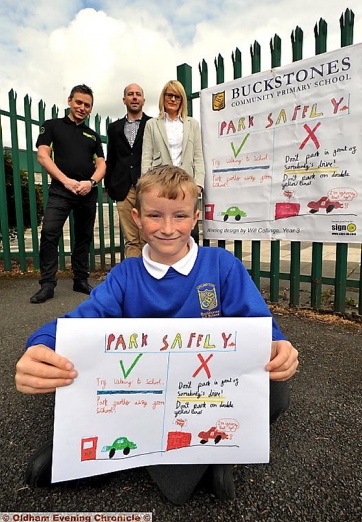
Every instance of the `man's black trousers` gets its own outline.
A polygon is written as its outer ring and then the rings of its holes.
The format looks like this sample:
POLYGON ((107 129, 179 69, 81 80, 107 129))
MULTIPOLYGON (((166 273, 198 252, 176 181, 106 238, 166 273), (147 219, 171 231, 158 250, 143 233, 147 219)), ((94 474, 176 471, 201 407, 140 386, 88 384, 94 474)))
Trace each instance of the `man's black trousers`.
POLYGON ((55 286, 57 282, 56 275, 58 268, 58 244, 65 222, 72 210, 73 212, 74 224, 74 245, 72 249, 71 264, 75 280, 86 280, 89 275, 89 250, 93 235, 94 224, 96 212, 97 190, 93 190, 86 196, 76 195, 65 189, 61 190, 57 186, 55 190, 50 187, 49 193, 49 197, 44 216, 41 234, 40 251, 40 265, 41 275, 40 284, 51 284, 55 286))

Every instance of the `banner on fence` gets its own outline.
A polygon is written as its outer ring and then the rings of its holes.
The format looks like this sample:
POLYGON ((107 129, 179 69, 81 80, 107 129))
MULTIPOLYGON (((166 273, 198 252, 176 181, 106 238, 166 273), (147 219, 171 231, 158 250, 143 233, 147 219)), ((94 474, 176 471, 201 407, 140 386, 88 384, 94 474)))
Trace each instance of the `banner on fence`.
POLYGON ((222 84, 201 91, 201 121, 206 173, 204 197, 204 237, 210 239, 280 240, 360 243, 362 239, 362 172, 362 112, 361 95, 362 75, 362 45, 358 44, 308 59, 222 84))
POLYGON ((58 319, 56 351, 70 359, 78 371, 78 376, 72 385, 56 390, 52 480, 55 482, 152 464, 209 463, 253 463, 269 461, 269 375, 264 368, 270 357, 272 318, 177 319, 58 319))

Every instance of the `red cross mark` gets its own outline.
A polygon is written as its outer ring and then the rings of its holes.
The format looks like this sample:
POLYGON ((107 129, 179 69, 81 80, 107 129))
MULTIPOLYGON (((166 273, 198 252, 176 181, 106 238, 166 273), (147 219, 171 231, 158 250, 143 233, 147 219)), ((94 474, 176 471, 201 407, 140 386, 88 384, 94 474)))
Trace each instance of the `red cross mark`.
POLYGON ((320 146, 320 144, 315 134, 315 132, 321 124, 321 122, 320 122, 312 129, 310 128, 308 124, 304 124, 304 127, 307 132, 307 136, 300 146, 300 150, 302 150, 310 138, 313 142, 314 143, 317 150, 320 146))
POLYGON ((208 378, 209 378, 211 377, 211 373, 207 365, 208 361, 213 357, 213 354, 209 355, 209 357, 205 360, 201 354, 197 354, 197 356, 201 362, 201 364, 197 369, 192 376, 193 378, 196 377, 199 372, 203 369, 204 369, 208 378))

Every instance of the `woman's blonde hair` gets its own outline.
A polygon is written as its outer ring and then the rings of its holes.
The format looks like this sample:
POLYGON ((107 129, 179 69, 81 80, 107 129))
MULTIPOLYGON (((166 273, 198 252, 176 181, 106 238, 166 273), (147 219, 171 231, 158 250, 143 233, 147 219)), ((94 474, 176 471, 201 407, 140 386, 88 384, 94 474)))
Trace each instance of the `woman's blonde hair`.
POLYGON ((177 199, 181 195, 184 199, 186 194, 190 194, 195 199, 195 213, 198 206, 198 188, 193 178, 185 171, 182 168, 170 165, 162 165, 148 171, 142 176, 139 179, 136 186, 136 196, 135 207, 141 214, 142 199, 144 194, 154 189, 158 189, 158 197, 161 197, 173 200, 177 199))
POLYGON ((180 106, 178 110, 178 115, 184 120, 187 116, 187 97, 183 85, 177 80, 169 80, 165 85, 161 92, 159 99, 159 117, 164 117, 165 112, 164 101, 164 96, 166 92, 170 89, 177 94, 181 96, 181 101, 180 106))

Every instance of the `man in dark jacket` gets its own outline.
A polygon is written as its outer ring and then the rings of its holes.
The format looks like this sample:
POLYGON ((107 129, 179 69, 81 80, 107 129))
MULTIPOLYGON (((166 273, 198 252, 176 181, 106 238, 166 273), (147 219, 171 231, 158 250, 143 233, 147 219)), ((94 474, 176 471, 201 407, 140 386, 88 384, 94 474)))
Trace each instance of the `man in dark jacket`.
POLYGON ((125 257, 139 257, 145 243, 140 231, 133 220, 131 211, 135 204, 135 186, 141 174, 141 166, 143 135, 146 122, 150 118, 142 112, 145 101, 143 90, 139 85, 132 83, 124 89, 123 102, 128 110, 126 116, 108 125, 108 141, 107 164, 105 180, 105 186, 110 198, 116 201, 119 218, 125 244, 125 257))

